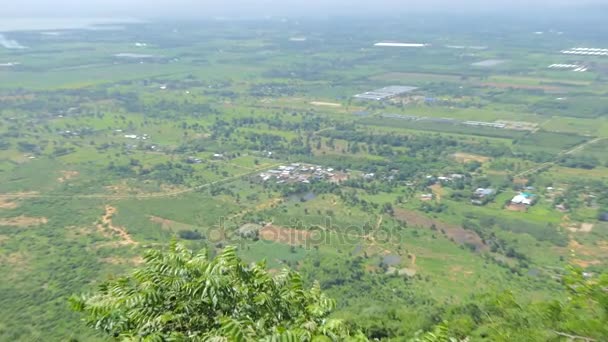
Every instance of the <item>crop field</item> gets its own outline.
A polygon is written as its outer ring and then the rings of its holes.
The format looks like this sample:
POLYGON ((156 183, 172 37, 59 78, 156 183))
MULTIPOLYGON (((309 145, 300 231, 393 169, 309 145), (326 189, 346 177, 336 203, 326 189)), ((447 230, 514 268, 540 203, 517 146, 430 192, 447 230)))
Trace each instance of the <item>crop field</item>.
POLYGON ((284 22, 270 20, 255 23, 210 21, 201 26, 177 22, 175 32, 160 23, 132 24, 118 31, 62 31, 55 37, 35 31, 7 33, 29 48, 20 50, 0 49, 0 63, 20 63, 0 68, 0 270, 0 341, 105 340, 81 324, 66 302, 71 294, 92 291, 100 283, 143 264, 142 253, 151 248, 166 248, 171 241, 180 241, 193 250, 206 249, 210 256, 233 244, 247 263, 265 260, 272 273, 288 267, 300 271, 308 285, 315 280, 339 302, 336 317, 349 318, 390 340, 400 328, 410 333, 429 328, 445 305, 466 304, 471 297, 508 289, 528 302, 567 295, 556 280, 573 264, 595 274, 606 271, 608 227, 601 215, 608 212, 608 81, 596 57, 589 57, 590 70, 582 73, 551 71, 546 65, 564 62, 558 50, 572 44, 573 37, 554 35, 534 44, 513 33, 496 44, 497 33, 452 32, 440 24, 422 31, 412 23, 393 25, 365 22, 354 28, 344 23, 284 22), (423 37, 434 44, 419 49, 383 48, 371 44, 398 35, 423 37), (413 86, 417 89, 376 101, 354 98, 355 94, 390 86, 413 86), (451 39, 485 49, 445 48, 448 32, 451 39), (515 203, 523 194, 532 200, 527 204, 515 203), (387 319, 382 326, 370 317, 387 319), (410 325, 395 329, 409 317, 410 325), (306 41, 289 40, 306 34, 306 41))

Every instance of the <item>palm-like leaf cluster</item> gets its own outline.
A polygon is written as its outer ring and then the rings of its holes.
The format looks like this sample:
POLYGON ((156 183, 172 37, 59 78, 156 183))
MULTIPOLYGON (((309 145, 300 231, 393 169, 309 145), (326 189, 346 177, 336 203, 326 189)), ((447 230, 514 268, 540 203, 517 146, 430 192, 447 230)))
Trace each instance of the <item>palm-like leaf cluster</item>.
POLYGON ((295 271, 285 270, 274 276, 267 273, 264 263, 245 265, 238 256, 235 248, 229 247, 211 260, 204 252, 196 254, 177 243, 172 243, 168 251, 150 251, 145 258, 145 264, 131 275, 101 284, 99 292, 70 299, 75 310, 86 314, 86 320, 89 325, 120 340, 157 341, 299 341, 326 340, 333 341, 349 339, 364 340, 361 334, 350 330, 344 322, 327 318, 336 303, 322 293, 317 283, 310 289, 305 289, 301 276, 295 271))

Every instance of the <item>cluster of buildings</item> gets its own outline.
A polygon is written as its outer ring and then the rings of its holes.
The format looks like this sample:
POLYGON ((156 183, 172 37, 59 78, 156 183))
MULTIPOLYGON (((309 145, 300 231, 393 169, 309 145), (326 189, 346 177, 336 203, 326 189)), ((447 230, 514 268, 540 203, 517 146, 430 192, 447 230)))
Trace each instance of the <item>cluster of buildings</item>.
POLYGON ((202 159, 196 157, 190 156, 186 159, 186 163, 191 164, 201 164, 203 162, 202 159))
POLYGON ((485 127, 496 128, 502 129, 506 128, 507 125, 503 123, 493 122, 470 121, 465 121, 461 124, 469 126, 481 127, 485 127))
POLYGON ((566 54, 579 55, 600 56, 608 56, 608 49, 594 48, 572 48, 574 49, 566 50, 562 50, 561 53, 566 54))
POLYGON ((374 44, 375 47, 399 47, 418 48, 425 47, 429 46, 429 44, 421 43, 411 43, 391 42, 379 42, 374 44))
MULTIPOLYGON (((190 156, 185 159, 185 161, 186 163, 191 164, 199 164, 203 163, 203 160, 200 158, 192 156, 190 156)), ((218 153, 214 153, 212 156, 213 159, 218 160, 224 159, 224 154, 218 153)))
POLYGON ((298 163, 293 163, 287 166, 282 165, 277 168, 260 173, 259 176, 264 182, 272 180, 276 180, 276 184, 289 183, 301 183, 308 184, 316 180, 327 180, 335 182, 340 182, 347 179, 347 175, 343 173, 335 171, 333 168, 325 168, 317 165, 298 163))
POLYGON ((419 88, 416 87, 408 86, 390 86, 359 94, 353 96, 357 99, 372 100, 379 101, 388 99, 408 93, 409 93, 419 88))
POLYGON ((571 69, 572 71, 579 72, 585 72, 589 69, 585 66, 583 66, 575 64, 553 64, 548 66, 548 68, 553 69, 571 69))
POLYGON ((64 137, 73 137, 86 136, 91 135, 96 133, 96 130, 92 128, 88 127, 81 127, 83 128, 79 128, 71 130, 59 130, 58 134, 64 137))
MULTIPOLYGON (((124 138, 130 139, 141 140, 147 140, 150 138, 148 134, 144 134, 140 136, 135 134, 126 134, 125 133, 124 138)), ((119 131, 118 129, 117 131, 119 131)))
POLYGON ((505 129, 520 130, 534 131, 538 128, 538 124, 529 122, 519 121, 518 121, 497 120, 496 123, 503 124, 505 125, 505 129))
POLYGON ((463 179, 465 176, 462 174, 461 174, 454 173, 447 176, 441 176, 437 177, 437 180, 440 181, 453 181, 459 179, 463 179))
POLYGON ((465 178, 466 177, 462 174, 453 173, 448 175, 440 176, 436 177, 432 175, 427 175, 426 177, 429 181, 434 183, 437 182, 450 182, 456 180, 465 178))
MULTIPOLYGON (((514 210, 524 210, 533 205, 536 201, 537 197, 535 194, 528 192, 520 192, 511 199, 508 203, 510 208, 514 210)), ((471 203, 477 205, 484 205, 493 199, 497 193, 496 189, 490 188, 477 188, 473 193, 471 197, 471 203)))
POLYGON ((501 120, 493 122, 471 121, 466 121, 461 123, 464 125, 478 127, 485 127, 501 129, 522 130, 534 130, 537 126, 537 124, 526 122, 509 121, 501 120))

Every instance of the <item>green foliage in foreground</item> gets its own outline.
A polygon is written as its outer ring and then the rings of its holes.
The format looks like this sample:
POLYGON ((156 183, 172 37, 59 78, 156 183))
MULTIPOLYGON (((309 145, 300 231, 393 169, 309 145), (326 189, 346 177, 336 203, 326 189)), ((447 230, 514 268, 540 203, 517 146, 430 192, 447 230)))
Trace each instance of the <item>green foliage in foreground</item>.
POLYGON ((173 243, 168 252, 151 250, 145 257, 145 265, 137 270, 132 275, 104 283, 98 293, 88 296, 70 298, 74 310, 86 313, 88 326, 121 340, 164 341, 322 341, 367 340, 359 332, 353 331, 342 321, 327 318, 336 303, 321 292, 318 283, 310 289, 305 289, 300 275, 287 269, 273 277, 266 271, 263 263, 246 265, 237 257, 235 248, 227 248, 212 260, 204 253, 195 254, 179 244, 173 243))
MULTIPOLYGON (((286 270, 273 276, 266 271, 264 263, 245 265, 237 255, 234 247, 227 248, 214 258, 208 258, 206 253, 193 253, 180 244, 172 243, 168 251, 151 250, 146 256, 144 265, 131 275, 104 283, 99 292, 92 295, 71 298, 72 308, 85 314, 88 325, 118 340, 136 341, 368 341, 360 330, 341 320, 328 318, 336 303, 322 292, 318 283, 309 289, 304 288, 303 281, 297 272, 286 270)), ((581 269, 572 269, 562 280, 569 296, 561 300, 525 304, 518 302, 511 292, 489 294, 463 305, 445 307, 440 317, 444 322, 425 333, 419 332, 411 339, 407 336, 385 336, 391 340, 417 342, 491 341, 557 341, 570 340, 603 341, 608 334, 608 328, 605 323, 608 317, 608 275, 584 276, 581 269)))
POLYGON ((459 308, 455 308, 443 315, 449 322, 449 331, 452 336, 465 336, 473 341, 587 341, 606 341, 608 336, 608 278, 607 274, 586 277, 581 269, 570 268, 567 275, 562 278, 562 282, 565 287, 564 297, 559 297, 552 300, 533 303, 521 303, 510 291, 494 294, 485 295, 485 299, 480 299, 459 308))

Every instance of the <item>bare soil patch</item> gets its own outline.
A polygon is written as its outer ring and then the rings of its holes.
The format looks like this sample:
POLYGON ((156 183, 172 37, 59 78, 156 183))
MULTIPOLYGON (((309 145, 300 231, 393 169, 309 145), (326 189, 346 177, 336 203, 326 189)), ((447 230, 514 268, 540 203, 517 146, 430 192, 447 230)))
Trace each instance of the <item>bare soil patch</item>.
POLYGON ((13 252, 15 253, 4 254, 0 254, 0 264, 9 265, 21 269, 29 265, 29 257, 26 253, 22 252, 13 252))
POLYGON ((316 106, 321 106, 336 107, 340 107, 343 105, 339 103, 323 102, 314 101, 309 103, 316 106))
POLYGON ((78 176, 80 172, 76 171, 71 171, 63 170, 65 171, 61 171, 61 177, 57 178, 60 183, 63 183, 78 176))
POLYGON ((135 266, 140 265, 144 263, 144 261, 143 257, 139 256, 131 258, 113 257, 102 258, 101 261, 102 262, 114 265, 130 265, 135 266))
POLYGON ((0 209, 14 209, 18 207, 18 203, 15 202, 7 199, 8 198, 4 198, 0 197, 0 209))
POLYGON ((329 180, 330 182, 338 184, 348 180, 348 174, 340 172, 336 172, 329 180))
POLYGON ((129 193, 131 189, 125 184, 119 184, 115 185, 111 185, 105 186, 105 189, 112 193, 117 194, 122 194, 129 193))
POLYGON ((48 223, 48 219, 44 217, 28 217, 23 215, 21 216, 0 219, 0 226, 7 226, 26 227, 35 226, 48 223))
POLYGON ((106 205, 104 214, 101 219, 100 223, 97 224, 97 228, 100 233, 106 237, 110 238, 117 235, 121 239, 120 244, 123 245, 137 245, 137 242, 133 240, 129 234, 124 227, 117 226, 113 225, 112 216, 117 212, 117 208, 107 205, 106 205))
POLYGON ((485 163, 491 160, 491 158, 485 156, 467 153, 459 152, 453 155, 453 157, 457 162, 466 163, 470 162, 475 161, 482 163, 485 163))
POLYGON ((394 216, 397 220, 404 221, 410 226, 417 226, 430 229, 435 229, 439 232, 444 232, 447 237, 459 244, 464 244, 474 246, 476 251, 484 251, 488 249, 488 246, 484 244, 484 243, 477 233, 465 229, 456 225, 446 223, 436 219, 431 218, 420 213, 410 210, 400 208, 396 208, 394 211, 394 216))
POLYGON ((19 199, 26 198, 34 198, 38 196, 40 192, 33 191, 29 191, 31 192, 22 192, 4 193, 0 194, 0 199, 7 200, 19 199))
POLYGON ((294 229, 286 228, 274 225, 267 225, 259 231, 259 237, 264 240, 271 241, 294 246, 299 245, 305 245, 306 243, 312 235, 312 232, 303 230, 294 229))
POLYGON ((529 180, 526 178, 514 178, 513 183, 514 184, 523 186, 528 184, 529 180))
POLYGON ((438 203, 439 202, 441 201, 441 197, 443 196, 445 192, 441 184, 437 183, 429 187, 432 191, 438 203))
POLYGON ((582 223, 579 229, 580 232, 588 233, 591 232, 594 226, 593 224, 589 223, 582 223))
POLYGON ((151 222, 157 223, 161 225, 161 229, 168 230, 172 231, 182 229, 189 229, 193 227, 193 226, 189 224, 160 217, 156 216, 149 216, 151 222))
POLYGON ((162 224, 160 225, 164 227, 163 228, 166 226, 170 226, 176 222, 174 221, 156 216, 150 216, 150 221, 155 223, 162 224))
POLYGON ((362 250, 363 250, 364 254, 368 256, 368 257, 375 256, 386 256, 393 253, 393 252, 378 244, 374 241, 373 242, 373 237, 371 235, 367 236, 361 236, 351 235, 351 237, 360 238, 365 239, 367 243, 362 250))
POLYGON ((450 279, 455 282, 459 277, 461 275, 465 277, 468 277, 475 273, 474 272, 470 270, 464 268, 463 266, 459 265, 454 265, 450 267, 449 271, 450 275, 450 279))
POLYGON ((598 247, 603 251, 608 251, 608 241, 601 241, 597 242, 598 247))
POLYGON ((571 234, 568 247, 570 254, 572 258, 571 262, 583 268, 586 268, 592 266, 605 264, 607 256, 606 252, 608 249, 608 243, 604 242, 598 242, 597 245, 589 246, 591 245, 584 245, 575 240, 571 234))
POLYGON ((578 254, 587 256, 592 255, 592 253, 588 248, 581 244, 573 238, 571 238, 568 246, 571 251, 573 251, 578 254))
POLYGON ((276 197, 278 198, 273 198, 265 202, 261 203, 256 206, 256 211, 259 211, 275 207, 283 202, 283 198, 281 197, 276 197))
POLYGON ((31 262, 32 256, 24 252, 18 251, 17 252, 7 253, 0 253, 0 265, 3 265, 9 267, 10 271, 3 274, 3 281, 8 282, 15 282, 22 281, 25 279, 29 279, 30 272, 32 271, 31 266, 31 262))
POLYGON ((577 224, 569 225, 568 224, 566 228, 571 232, 576 233, 582 232, 580 233, 587 233, 591 232, 594 226, 593 224, 587 223, 583 223, 579 225, 577 224))
POLYGON ((527 212, 527 208, 525 205, 509 204, 505 209, 510 211, 523 212, 527 212))
POLYGON ((576 259, 571 261, 573 262, 573 263, 583 268, 587 268, 591 266, 598 265, 602 264, 602 262, 598 260, 584 260, 576 259))

